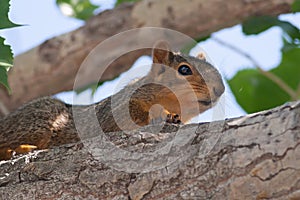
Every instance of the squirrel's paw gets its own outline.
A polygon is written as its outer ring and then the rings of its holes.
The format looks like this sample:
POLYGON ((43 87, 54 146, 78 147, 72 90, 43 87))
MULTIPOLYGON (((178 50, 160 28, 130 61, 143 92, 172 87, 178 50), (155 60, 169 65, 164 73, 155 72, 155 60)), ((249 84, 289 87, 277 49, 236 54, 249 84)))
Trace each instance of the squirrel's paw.
POLYGON ((157 104, 152 106, 149 112, 150 124, 155 124, 167 122, 167 123, 180 124, 181 124, 181 119, 179 114, 170 113, 170 112, 165 109, 160 105, 157 104))
POLYGON ((166 121, 168 123, 181 124, 181 120, 180 115, 176 114, 172 114, 170 112, 167 116, 166 121))
POLYGON ((150 124, 157 124, 166 122, 171 123, 180 123, 180 119, 179 115, 170 113, 170 112, 165 109, 160 105, 158 104, 154 104, 149 111, 149 119, 150 124))

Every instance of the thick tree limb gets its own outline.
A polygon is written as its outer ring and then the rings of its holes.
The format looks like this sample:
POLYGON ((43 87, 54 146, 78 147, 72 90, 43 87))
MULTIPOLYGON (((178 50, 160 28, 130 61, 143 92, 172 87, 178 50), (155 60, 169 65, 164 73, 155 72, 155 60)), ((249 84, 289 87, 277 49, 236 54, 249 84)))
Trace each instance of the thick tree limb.
POLYGON ((165 129, 170 133, 152 133, 155 127, 147 127, 142 130, 125 133, 111 133, 108 138, 126 152, 114 161, 114 152, 107 153, 105 162, 97 160, 97 156, 107 150, 104 145, 100 151, 95 150, 95 146, 102 143, 103 138, 94 138, 90 141, 83 142, 84 148, 79 144, 72 144, 45 152, 41 152, 27 164, 21 159, 15 162, 9 161, 0 164, 0 193, 2 199, 280 199, 300 199, 300 181, 300 102, 294 102, 274 109, 230 120, 194 125, 183 126, 176 132, 177 128, 170 126, 165 129), (129 156, 138 153, 145 156, 129 156), (152 156, 154 160, 148 158, 152 156))
MULTIPOLYGON (((15 66, 9 73, 9 82, 13 92, 10 97, 4 88, 0 88, 0 98, 4 105, 11 111, 26 102, 39 96, 50 95, 59 92, 73 89, 74 78, 78 70, 80 65, 89 52, 99 43, 117 33, 134 28, 150 26, 163 27, 179 31, 194 38, 199 38, 208 35, 213 32, 239 23, 251 16, 260 15, 277 15, 283 13, 290 12, 290 6, 293 0, 229 0, 225 1, 215 0, 193 0, 189 1, 183 0, 152 0, 148 1, 142 1, 135 4, 130 4, 124 5, 113 10, 106 11, 91 19, 82 27, 69 33, 56 37, 45 42, 39 46, 15 58, 15 66)), ((129 68, 134 61, 146 51, 141 51, 132 53, 117 60, 112 65, 103 75, 100 81, 111 79, 129 68)), ((92 77, 102 66, 95 62, 90 64, 89 71, 85 72, 87 79, 91 83, 98 80, 99 77, 92 77)), ((89 83, 83 82, 82 87, 89 83)))

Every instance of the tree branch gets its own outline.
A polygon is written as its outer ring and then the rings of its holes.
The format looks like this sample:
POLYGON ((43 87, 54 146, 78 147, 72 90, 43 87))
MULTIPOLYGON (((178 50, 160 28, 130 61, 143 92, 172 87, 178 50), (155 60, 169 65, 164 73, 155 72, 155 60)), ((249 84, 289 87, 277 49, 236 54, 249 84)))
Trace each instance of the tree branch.
POLYGON ((0 162, 0 191, 2 199, 136 199, 269 199, 299 199, 300 179, 299 157, 300 153, 300 124, 300 102, 293 102, 274 109, 257 113, 234 119, 208 123, 187 125, 180 128, 173 126, 167 126, 166 132, 158 133, 154 130, 160 127, 146 127, 138 131, 111 133, 103 137, 99 136, 83 142, 84 147, 80 144, 71 144, 47 151, 40 152, 27 160, 26 164, 23 159, 0 162), (112 144, 117 145, 110 151, 106 151, 112 144), (103 142, 104 138, 110 142, 107 147, 103 142))
POLYGON ((5 115, 9 114, 9 111, 4 104, 0 101, 0 112, 5 115))
MULTIPOLYGON (((0 89, 0 99, 9 110, 13 110, 24 103, 39 96, 51 95, 61 91, 72 90, 75 77, 80 65, 89 53, 96 45, 115 34, 134 28, 151 26, 158 27, 163 27, 179 31, 193 38, 200 38, 206 36, 215 31, 235 25, 252 16, 257 15, 277 15, 283 13, 290 12, 290 6, 294 0, 276 0, 260 1, 230 0, 226 1, 214 0, 209 1, 203 0, 194 0, 190 1, 182 0, 153 0, 149 1, 140 1, 134 4, 126 4, 109 11, 105 11, 92 18, 82 27, 60 36, 48 40, 39 46, 15 58, 14 66, 9 73, 9 83, 12 89, 12 95, 8 95, 5 90, 0 89)), ((111 79, 129 68, 136 59, 146 51, 141 52, 136 52, 121 58, 113 63, 109 69, 103 75, 101 81, 111 79)), ((86 71, 86 76, 90 83, 97 81, 99 77, 95 77, 96 72, 102 69, 99 63, 90 63, 89 71, 86 71)), ((80 86, 84 87, 87 83, 85 82, 80 86)))

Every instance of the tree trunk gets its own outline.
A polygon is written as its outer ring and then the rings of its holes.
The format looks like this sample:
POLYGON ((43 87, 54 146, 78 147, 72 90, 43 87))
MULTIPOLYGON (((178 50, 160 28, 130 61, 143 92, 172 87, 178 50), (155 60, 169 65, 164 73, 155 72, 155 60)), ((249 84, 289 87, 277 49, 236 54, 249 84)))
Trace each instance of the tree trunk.
POLYGON ((34 157, 25 156, 15 161, 5 161, 0 164, 0 193, 2 199, 163 199, 300 199, 300 192, 300 124, 300 102, 293 102, 274 109, 234 119, 209 123, 187 125, 180 127, 170 125, 165 127, 163 133, 155 133, 155 127, 145 127, 141 130, 124 133, 111 133, 104 138, 100 136, 79 144, 71 144, 47 151, 37 152, 34 157), (109 143, 103 144, 104 140, 109 140, 115 144, 109 143), (24 163, 24 157, 28 159, 24 163), (95 148, 100 145, 100 149, 95 148))
MULTIPOLYGON (((9 73, 9 83, 12 89, 12 95, 8 95, 4 88, 0 88, 0 97, 1 101, 10 112, 22 104, 40 96, 52 95, 59 92, 73 89, 74 79, 81 64, 90 51, 98 44, 113 35, 133 28, 154 26, 167 28, 181 32, 193 38, 200 38, 208 35, 217 30, 235 25, 252 16, 261 15, 277 15, 283 13, 290 12, 290 6, 294 0, 229 0, 225 1, 215 0, 192 0, 188 1, 184 0, 153 0, 149 1, 141 1, 134 4, 126 4, 109 11, 105 11, 87 21, 85 25, 78 29, 60 36, 50 39, 39 46, 15 58, 14 66, 9 73)), ((112 79, 122 72, 127 70, 132 64, 144 51, 134 52, 122 57, 114 62, 111 66, 103 75, 100 80, 101 81, 112 79)), ((93 76, 102 67, 100 63, 90 63, 89 70, 85 72, 88 82, 84 82, 79 86, 83 87, 98 80, 99 77, 93 76)))

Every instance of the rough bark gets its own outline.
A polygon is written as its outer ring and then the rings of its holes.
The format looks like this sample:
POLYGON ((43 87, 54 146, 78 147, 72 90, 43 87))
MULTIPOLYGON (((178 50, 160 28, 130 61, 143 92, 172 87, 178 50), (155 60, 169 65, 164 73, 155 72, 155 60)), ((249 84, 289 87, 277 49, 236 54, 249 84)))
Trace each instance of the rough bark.
MULTIPOLYGON (((9 83, 12 89, 12 95, 9 96, 4 88, 0 88, 0 98, 2 103, 6 106, 9 111, 13 110, 24 103, 39 96, 49 95, 63 91, 70 90, 73 88, 74 78, 82 62, 87 55, 96 45, 115 34, 134 28, 151 26, 169 28, 183 33, 193 38, 199 38, 208 35, 213 32, 239 23, 252 16, 259 15, 277 15, 283 13, 290 12, 290 6, 293 0, 229 0, 225 1, 215 0, 193 0, 189 1, 183 0, 153 0, 149 1, 142 1, 135 4, 129 4, 121 6, 113 10, 106 11, 90 19, 83 27, 63 35, 50 39, 39 46, 23 54, 16 57, 14 67, 9 73, 9 83)), ((111 79, 129 68, 134 61, 146 51, 138 51, 122 57, 114 62, 108 70, 101 77, 100 81, 111 79)), ((82 87, 99 79, 97 76, 92 76, 99 70, 101 70, 101 64, 95 62, 89 64, 91 65, 85 73, 89 82, 82 82, 82 87)))
POLYGON ((300 124, 300 102, 293 102, 274 109, 234 119, 209 123, 187 125, 179 128, 175 126, 167 126, 164 133, 157 134, 154 127, 147 127, 142 130, 125 133, 112 133, 106 138, 125 151, 117 160, 113 159, 114 155, 113 151, 105 153, 105 162, 97 157, 107 149, 104 145, 99 152, 95 148, 103 139, 97 137, 79 144, 72 144, 45 152, 40 152, 34 157, 29 158, 27 164, 22 157, 15 161, 5 161, 0 164, 0 194, 2 199, 300 199, 300 124), (141 156, 129 157, 134 153, 141 156))

